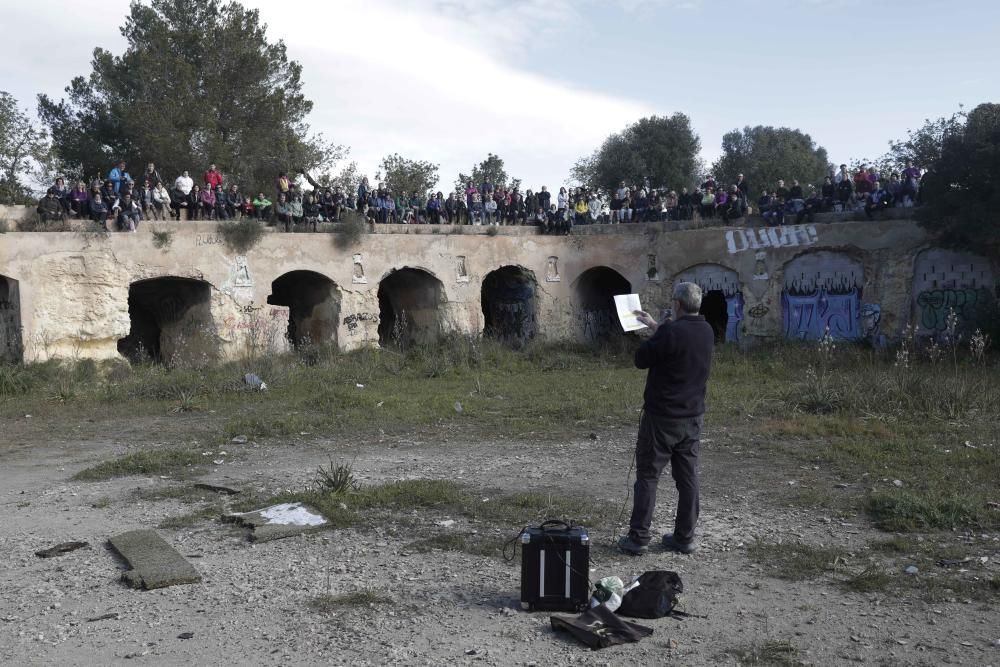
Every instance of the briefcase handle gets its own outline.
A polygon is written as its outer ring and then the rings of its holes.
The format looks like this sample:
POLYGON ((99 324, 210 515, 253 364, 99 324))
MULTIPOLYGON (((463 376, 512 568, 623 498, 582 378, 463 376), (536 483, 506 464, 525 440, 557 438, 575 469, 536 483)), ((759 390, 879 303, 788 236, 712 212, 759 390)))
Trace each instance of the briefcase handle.
POLYGON ((545 531, 549 527, 562 527, 569 530, 572 526, 564 521, 560 520, 545 520, 539 527, 540 530, 545 531))

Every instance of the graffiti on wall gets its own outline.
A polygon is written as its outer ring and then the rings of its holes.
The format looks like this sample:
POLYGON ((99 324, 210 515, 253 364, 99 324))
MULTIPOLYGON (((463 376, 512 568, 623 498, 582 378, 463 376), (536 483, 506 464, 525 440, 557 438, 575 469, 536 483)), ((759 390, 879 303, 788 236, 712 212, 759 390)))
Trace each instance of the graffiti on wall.
POLYGON ((620 329, 617 325, 617 315, 609 309, 596 309, 594 310, 584 310, 581 316, 583 328, 583 334, 584 340, 591 343, 595 343, 608 340, 612 335, 620 333, 620 329))
POLYGON ((863 279, 863 268, 859 261, 846 254, 827 251, 822 251, 798 257, 789 262, 785 269, 784 288, 782 296, 784 337, 802 340, 818 340, 828 331, 834 339, 855 340, 863 336, 860 322, 863 279))
POLYGON ((997 305, 997 290, 991 263, 988 259, 971 253, 941 249, 929 249, 920 253, 915 261, 913 286, 915 323, 919 332, 928 333, 938 332, 946 329, 949 312, 954 311, 960 324, 974 324, 997 305))
POLYGON ((735 254, 749 250, 757 251, 766 248, 780 248, 808 246, 818 243, 818 235, 814 225, 791 225, 775 227, 728 230, 725 235, 729 254, 735 254))
POLYGON ((918 325, 923 329, 929 331, 943 331, 947 325, 947 319, 952 309, 961 322, 974 322, 984 312, 994 304, 996 300, 992 292, 985 287, 973 288, 963 288, 924 290, 917 295, 917 305, 919 312, 918 325))
POLYGON ((677 282, 691 282, 696 284, 703 290, 703 304, 702 313, 715 329, 721 330, 724 326, 724 342, 735 342, 739 340, 740 325, 744 318, 744 299, 738 275, 734 270, 715 264, 699 264, 684 271, 677 276, 677 282), (719 294, 725 301, 725 320, 723 323, 721 303, 716 307, 713 302, 719 294))
POLYGON ((360 333, 359 329, 360 323, 367 322, 377 325, 379 318, 376 313, 366 313, 362 312, 349 315, 343 318, 343 325, 346 326, 348 334, 352 336, 356 336, 360 333))

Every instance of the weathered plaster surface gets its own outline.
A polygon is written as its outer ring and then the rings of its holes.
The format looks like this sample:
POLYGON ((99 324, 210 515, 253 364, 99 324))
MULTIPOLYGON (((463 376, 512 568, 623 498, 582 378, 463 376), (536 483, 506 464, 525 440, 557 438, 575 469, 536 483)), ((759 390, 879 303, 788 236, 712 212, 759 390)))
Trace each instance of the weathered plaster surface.
MULTIPOLYGON (((53 356, 118 357, 117 340, 129 334, 128 294, 131 282, 166 276, 200 279, 211 285, 210 321, 224 356, 238 354, 249 335, 266 338, 269 346, 281 346, 288 315, 287 307, 268 304, 272 281, 290 271, 313 271, 331 279, 339 296, 335 340, 339 348, 349 349, 377 343, 380 312, 378 293, 380 280, 404 266, 422 270, 440 281, 439 327, 442 332, 481 333, 485 323, 480 300, 483 281, 490 272, 504 266, 519 266, 536 278, 537 336, 557 340, 578 339, 582 331, 575 285, 586 270, 605 266, 619 273, 641 297, 644 307, 655 314, 668 307, 673 284, 680 278, 708 281, 725 278, 728 292, 737 283, 743 311, 738 340, 783 336, 782 302, 786 268, 792 260, 822 272, 825 256, 835 263, 860 267, 863 301, 880 305, 882 334, 895 335, 913 317, 914 258, 929 245, 925 233, 911 220, 822 224, 767 229, 721 228, 670 232, 658 225, 628 225, 578 229, 569 237, 540 236, 525 228, 502 228, 496 236, 449 229, 380 229, 349 248, 337 247, 331 234, 268 234, 244 256, 229 251, 212 223, 157 223, 156 228, 174 230, 173 243, 163 251, 154 247, 149 224, 138 233, 100 237, 75 233, 8 233, 0 235, 0 275, 18 282, 19 317, 26 359, 42 359, 53 356)), ((988 283, 1000 274, 996 267, 978 261, 988 283)), ((333 307, 314 316, 331 317, 333 307)))

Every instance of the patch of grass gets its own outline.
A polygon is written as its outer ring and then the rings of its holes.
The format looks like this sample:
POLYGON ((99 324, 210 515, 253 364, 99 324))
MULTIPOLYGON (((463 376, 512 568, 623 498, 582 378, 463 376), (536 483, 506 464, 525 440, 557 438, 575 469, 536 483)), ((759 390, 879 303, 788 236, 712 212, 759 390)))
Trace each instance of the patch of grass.
POLYGON ((95 500, 91 503, 91 507, 97 509, 104 509, 108 507, 112 504, 112 500, 110 497, 104 496, 95 500))
POLYGON ((801 543, 769 543, 758 540, 747 547, 747 554, 750 559, 764 567, 765 572, 774 577, 794 581, 813 579, 836 570, 840 562, 845 558, 846 554, 841 550, 830 547, 819 547, 801 543))
POLYGON ((792 643, 786 640, 778 640, 770 639, 759 644, 755 643, 749 646, 732 649, 725 653, 736 658, 738 665, 756 665, 776 667, 792 667, 805 664, 798 659, 799 651, 792 643))
POLYGON ((893 582, 893 577, 888 574, 884 568, 876 564, 872 564, 859 573, 847 579, 844 583, 844 587, 849 590, 862 593, 884 591, 890 587, 893 582))
POLYGON ((883 553, 890 554, 904 554, 914 552, 915 544, 910 538, 898 535, 888 539, 872 542, 869 546, 872 550, 883 553))
POLYGON ((0 363, 0 398, 11 397, 26 394, 32 386, 32 375, 26 370, 24 366, 18 365, 0 363))
POLYGON ((131 453, 81 470, 71 478, 76 481, 100 481, 120 477, 136 475, 157 475, 174 474, 188 467, 205 463, 204 458, 199 450, 188 448, 171 448, 131 453))
POLYGON ((354 478, 352 464, 335 464, 331 458, 329 464, 318 468, 313 483, 317 489, 334 495, 341 495, 351 491, 356 491, 360 489, 360 482, 354 478))
POLYGON ((986 506, 985 496, 977 494, 958 494, 951 490, 926 489, 922 491, 895 490, 874 492, 865 499, 864 507, 880 529, 897 532, 931 529, 950 529, 962 527, 990 528, 1000 524, 1000 518, 986 506))
POLYGON ((258 244, 262 239, 265 233, 265 228, 260 222, 247 218, 237 221, 230 221, 219 223, 217 228, 226 246, 232 251, 242 255, 258 244))
POLYGON ((347 608, 366 607, 377 605, 394 603, 392 597, 385 593, 372 589, 364 589, 340 594, 322 594, 310 600, 308 605, 312 610, 323 613, 328 613, 347 608))

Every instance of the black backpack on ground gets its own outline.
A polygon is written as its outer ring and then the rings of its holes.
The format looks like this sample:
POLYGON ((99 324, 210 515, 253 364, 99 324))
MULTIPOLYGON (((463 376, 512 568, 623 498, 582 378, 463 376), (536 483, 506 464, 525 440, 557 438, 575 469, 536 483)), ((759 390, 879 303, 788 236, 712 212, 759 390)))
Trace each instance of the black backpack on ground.
POLYGON ((639 585, 626 593, 623 597, 621 605, 617 610, 618 614, 628 617, 654 619, 669 615, 678 616, 688 616, 683 612, 675 610, 678 600, 678 595, 683 592, 683 587, 680 577, 676 572, 668 571, 647 571, 638 578, 639 585))

